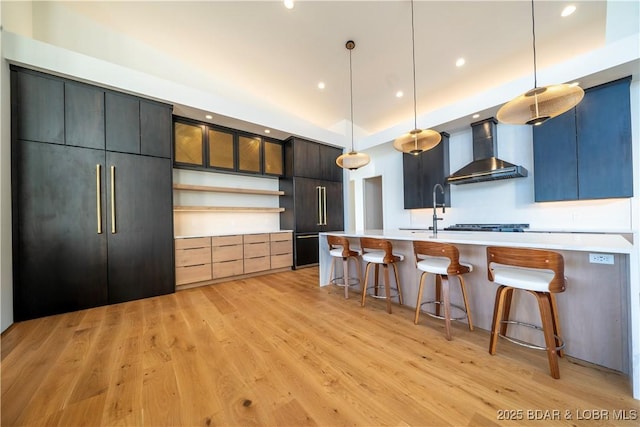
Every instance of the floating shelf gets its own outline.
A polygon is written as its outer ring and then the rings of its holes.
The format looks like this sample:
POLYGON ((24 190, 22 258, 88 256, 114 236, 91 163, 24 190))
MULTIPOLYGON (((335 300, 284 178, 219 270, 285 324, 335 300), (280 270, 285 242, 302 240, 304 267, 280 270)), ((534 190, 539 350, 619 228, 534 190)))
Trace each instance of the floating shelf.
POLYGON ((280 196, 285 194, 284 191, 272 190, 247 189, 243 188, 220 187, 195 185, 184 184, 173 184, 173 190, 194 191, 207 192, 230 193, 243 194, 266 195, 280 196))
POLYGON ((284 212, 286 208, 277 207, 273 208, 269 207, 236 207, 214 206, 174 206, 174 211, 180 212, 197 211, 220 212, 233 212, 256 213, 277 213, 284 212))

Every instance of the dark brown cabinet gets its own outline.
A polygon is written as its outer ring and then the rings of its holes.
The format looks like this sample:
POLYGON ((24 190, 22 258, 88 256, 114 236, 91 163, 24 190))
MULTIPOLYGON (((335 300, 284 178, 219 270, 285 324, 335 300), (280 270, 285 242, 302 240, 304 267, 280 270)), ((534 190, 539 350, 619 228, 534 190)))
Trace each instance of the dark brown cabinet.
MULTIPOLYGON (((449 135, 443 132, 441 142, 435 147, 416 156, 409 154, 403 154, 403 179, 404 201, 404 209, 414 209, 429 208, 433 206, 433 189, 436 184, 440 184, 445 188, 444 203, 448 208, 450 205, 450 186, 446 184, 446 179, 449 175, 449 135)), ((442 204, 442 196, 438 190, 437 195, 437 203, 442 204)))
POLYGON ((280 189, 284 191, 280 204, 285 209, 280 218, 281 229, 294 229, 294 267, 318 264, 318 232, 344 230, 343 193, 343 171, 335 163, 336 158, 342 153, 341 149, 324 145, 298 138, 289 138, 285 143, 285 177, 280 177, 280 189))
MULTIPOLYGON (((52 77, 12 66, 11 78, 13 83, 12 112, 15 118, 12 130, 12 196, 14 283, 14 317, 16 321, 174 292, 172 197, 172 163, 170 158, 145 156, 142 140, 147 139, 146 148, 159 153, 170 153, 171 107, 153 102, 124 97, 136 105, 129 112, 137 116, 125 119, 106 104, 114 94, 103 89, 52 77), (57 122, 48 116, 47 101, 33 98, 26 82, 35 82, 41 90, 63 87, 63 139, 40 132, 20 131, 27 121, 57 122), (105 150, 111 120, 116 120, 122 128, 119 133, 128 144, 116 143, 112 148, 134 151, 138 154, 105 150), (151 109, 160 112, 155 120, 149 114, 142 120, 140 105, 148 102, 151 109), (156 127, 167 130, 168 134, 152 140, 156 127), (28 106, 33 102, 44 102, 42 106, 28 106), (24 110, 38 113, 20 116, 24 110)), ((58 108, 54 102, 51 114, 58 116, 58 108)))

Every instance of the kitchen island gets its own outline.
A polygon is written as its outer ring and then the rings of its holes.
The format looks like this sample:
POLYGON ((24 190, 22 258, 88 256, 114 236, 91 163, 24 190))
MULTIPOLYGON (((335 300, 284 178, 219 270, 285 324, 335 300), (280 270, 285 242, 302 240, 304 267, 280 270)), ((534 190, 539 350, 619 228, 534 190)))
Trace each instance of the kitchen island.
MULTIPOLYGON (((415 267, 412 240, 438 241, 457 245, 462 260, 473 264, 474 270, 465 277, 475 327, 490 330, 492 318, 496 286, 487 279, 486 246, 505 246, 547 249, 561 253, 565 260, 566 291, 557 295, 562 335, 566 344, 565 352, 568 356, 625 373, 631 378, 635 398, 640 398, 640 310, 638 274, 638 252, 632 241, 639 239, 637 234, 575 233, 442 231, 434 238, 431 230, 365 230, 367 231, 321 233, 319 242, 320 260, 320 286, 328 284, 331 260, 325 235, 346 236, 356 247, 360 237, 384 238, 392 241, 395 252, 404 253, 405 259, 398 267, 405 305, 415 309, 419 276, 415 267), (590 264, 589 254, 607 254, 614 264, 590 264)), ((533 296, 521 292, 514 295, 512 313, 519 321, 540 324, 538 309, 533 296)), ((509 334, 521 339, 542 344, 541 335, 527 328, 510 328, 509 334)), ((455 278, 451 288, 452 303, 460 306, 461 296, 455 278)), ((433 279, 428 279, 423 301, 433 294, 433 279)), ((425 327, 423 321, 417 328, 425 327)))

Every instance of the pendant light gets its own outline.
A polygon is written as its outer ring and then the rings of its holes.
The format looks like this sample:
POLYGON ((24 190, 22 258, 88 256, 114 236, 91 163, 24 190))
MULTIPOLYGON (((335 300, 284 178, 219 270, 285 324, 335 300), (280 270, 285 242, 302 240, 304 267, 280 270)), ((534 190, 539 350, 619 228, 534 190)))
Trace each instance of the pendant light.
POLYGON ((354 136, 353 113, 353 92, 352 71, 351 52, 355 47, 355 42, 351 40, 347 41, 345 46, 349 51, 349 55, 350 103, 351 125, 351 151, 340 156, 336 160, 336 164, 343 169, 355 170, 366 165, 370 162, 370 157, 364 153, 359 153, 354 150, 354 136))
POLYGON ((532 0, 531 5, 532 22, 533 44, 534 88, 503 105, 498 111, 496 116, 499 121, 503 123, 521 125, 538 125, 569 110, 578 104, 584 96, 584 90, 576 85, 565 84, 553 85, 542 87, 537 87, 537 76, 535 34, 535 24, 534 1, 532 0))
POLYGON ((396 150, 409 154, 416 155, 433 148, 441 141, 441 136, 437 131, 429 129, 424 130, 417 127, 417 112, 416 89, 416 76, 415 53, 414 7, 413 0, 411 2, 411 19, 412 41, 413 84, 414 118, 414 129, 405 134, 395 139, 393 145, 396 150))

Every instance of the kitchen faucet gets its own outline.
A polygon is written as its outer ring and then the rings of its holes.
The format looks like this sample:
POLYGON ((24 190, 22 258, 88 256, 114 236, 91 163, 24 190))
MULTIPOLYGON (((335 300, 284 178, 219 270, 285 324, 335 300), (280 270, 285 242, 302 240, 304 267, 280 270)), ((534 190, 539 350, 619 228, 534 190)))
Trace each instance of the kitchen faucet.
POLYGON ((433 188, 433 227, 432 225, 433 231, 433 237, 437 237, 437 221, 444 219, 438 217, 436 211, 436 207, 442 207, 442 213, 445 214, 445 204, 444 199, 442 204, 437 204, 436 199, 436 189, 439 187, 442 195, 444 196, 444 189, 442 185, 438 183, 436 183, 433 188))

